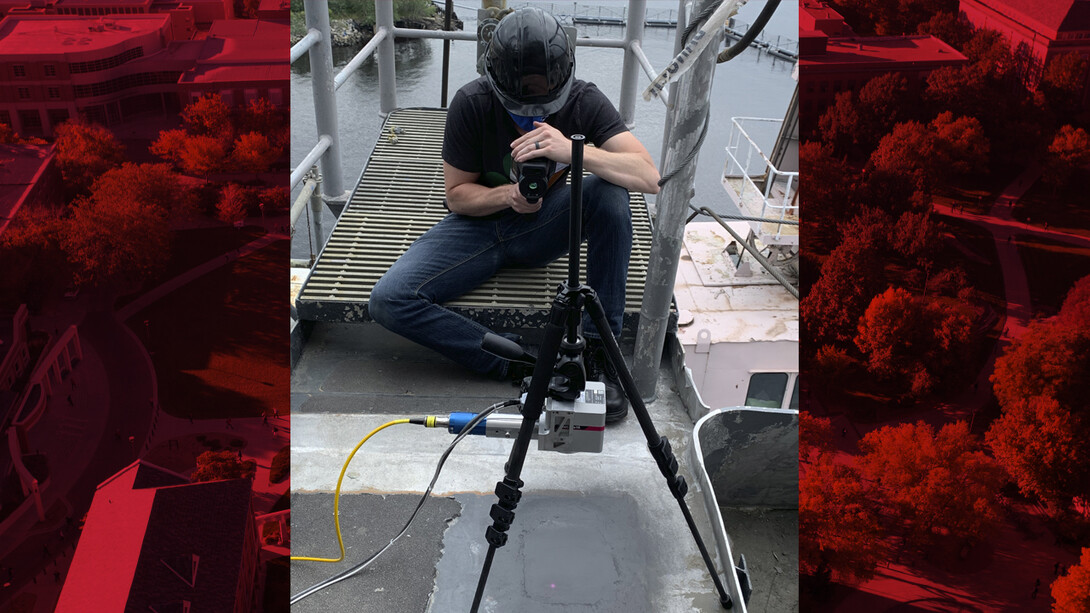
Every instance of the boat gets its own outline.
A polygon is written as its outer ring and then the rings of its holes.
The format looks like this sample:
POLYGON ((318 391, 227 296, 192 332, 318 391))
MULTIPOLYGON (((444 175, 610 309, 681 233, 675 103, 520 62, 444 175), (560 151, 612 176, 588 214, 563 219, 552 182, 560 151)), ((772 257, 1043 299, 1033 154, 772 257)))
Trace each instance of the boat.
MULTIPOLYGON (((341 199, 323 167, 323 189, 340 215, 314 260, 292 263, 292 555, 335 555, 339 549, 332 519, 336 489, 347 560, 339 565, 292 561, 291 593, 297 595, 364 561, 397 535, 433 479, 437 464, 454 438, 446 429, 407 424, 386 427, 358 446, 367 433, 406 416, 435 416, 440 424, 458 412, 477 413, 498 402, 520 397, 517 387, 483 379, 369 322, 365 303, 370 287, 410 242, 444 215, 440 150, 444 109, 390 107, 370 159, 341 199)), ((665 355, 648 409, 659 432, 669 439, 690 489, 686 499, 736 611, 797 611, 798 605, 796 544, 798 384, 797 245, 797 173, 790 175, 792 124, 788 120, 769 159, 777 177, 755 166, 739 171, 754 185, 772 185, 770 206, 786 206, 773 225, 768 214, 741 208, 744 218, 689 223, 674 290, 676 330, 667 334, 665 355), (756 477, 770 486, 762 493, 746 488, 756 477)), ((481 610, 690 612, 722 610, 717 591, 635 418, 607 428, 601 453, 548 453, 531 447, 522 476, 525 485, 507 545, 497 550, 481 610)), ((466 437, 447 459, 419 516, 403 538, 364 569, 294 602, 292 610, 468 611, 485 555, 489 510, 511 446, 509 437, 466 437)), ((499 331, 516 332, 534 342, 565 269, 564 260, 537 271, 507 272, 449 306, 499 331)), ((631 360, 653 237, 652 213, 641 195, 634 195, 634 247, 622 350, 631 360)), ((293 209, 293 224, 326 205, 306 171, 331 148, 321 141, 292 174, 303 190, 293 209)), ((397 28, 378 2, 376 36, 359 54, 368 54, 399 37, 427 35, 397 28)), ((432 32, 437 39, 476 40, 476 32, 432 32)), ((724 198, 745 198, 730 181, 724 177, 724 198)), ((643 3, 633 1, 625 15, 641 15, 643 3)), ((292 49, 293 60, 318 42, 292 49)), ((480 25, 498 16, 482 8, 480 25)), ((609 46, 615 43, 581 39, 580 44, 609 46)), ((635 97, 636 81, 621 98, 635 97)), ((513 407, 499 409, 517 422, 513 407)))

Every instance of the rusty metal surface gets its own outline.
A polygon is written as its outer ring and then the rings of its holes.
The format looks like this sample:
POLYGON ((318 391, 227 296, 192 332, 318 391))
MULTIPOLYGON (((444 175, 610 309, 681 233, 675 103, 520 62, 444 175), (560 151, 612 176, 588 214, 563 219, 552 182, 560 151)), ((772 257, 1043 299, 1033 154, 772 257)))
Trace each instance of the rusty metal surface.
MULTIPOLYGON (((296 303, 301 319, 313 321, 346 322, 371 321, 366 307, 373 285, 422 233, 445 216, 441 147, 446 110, 439 109, 401 109, 390 113, 357 187, 321 253, 296 303)), ((566 257, 540 269, 503 270, 477 289, 445 305, 494 329, 536 327, 543 324, 558 286, 566 277, 566 257)), ((651 245, 651 222, 643 194, 631 194, 634 233, 626 296, 625 329, 635 330, 641 303, 651 245)), ((584 250, 582 270, 587 270, 584 250)))

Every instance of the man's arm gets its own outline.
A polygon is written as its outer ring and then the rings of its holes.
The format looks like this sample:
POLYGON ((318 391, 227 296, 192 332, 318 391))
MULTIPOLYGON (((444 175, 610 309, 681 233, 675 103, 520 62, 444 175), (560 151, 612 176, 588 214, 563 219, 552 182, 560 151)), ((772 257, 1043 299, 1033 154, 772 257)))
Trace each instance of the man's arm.
POLYGON ((541 208, 541 200, 531 205, 520 193, 517 184, 507 184, 491 188, 477 183, 480 173, 473 173, 460 170, 444 161, 444 176, 447 205, 451 212, 469 216, 485 216, 509 208, 521 213, 533 213, 541 208))
MULTIPOLYGON (((653 194, 659 193, 659 174, 650 155, 640 141, 631 132, 623 131, 611 137, 597 147, 584 149, 584 166, 587 171, 603 179, 632 191, 653 194)), ((535 128, 511 143, 514 160, 520 163, 539 157, 547 157, 555 161, 567 164, 571 164, 571 141, 558 130, 545 123, 535 122, 535 128)))

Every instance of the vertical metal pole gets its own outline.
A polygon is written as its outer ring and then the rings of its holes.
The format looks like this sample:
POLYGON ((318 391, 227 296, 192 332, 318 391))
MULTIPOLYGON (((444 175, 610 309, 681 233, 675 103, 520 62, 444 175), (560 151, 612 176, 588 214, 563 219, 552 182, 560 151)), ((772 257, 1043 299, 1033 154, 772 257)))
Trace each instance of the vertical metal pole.
POLYGON ((328 134, 332 143, 321 158, 321 168, 325 183, 325 193, 334 198, 342 197, 345 192, 338 127, 331 39, 327 0, 304 0, 306 29, 314 28, 321 33, 321 40, 309 50, 312 81, 312 90, 318 138, 328 134))
MULTIPOLYGON (((683 241, 685 222, 691 197, 697 162, 695 158, 665 184, 657 199, 657 215, 635 346, 633 374, 642 398, 647 401, 654 401, 661 357, 664 345, 674 284, 683 241)), ((670 114, 671 140, 662 165, 669 173, 693 151, 699 139, 710 104, 711 88, 721 29, 716 29, 713 40, 698 57, 692 59, 692 68, 679 79, 677 88, 671 91, 670 99, 674 106, 670 114)), ((693 10, 697 15, 716 0, 698 0, 693 10)))
MULTIPOLYGON (((670 137, 673 117, 676 105, 674 96, 677 96, 678 82, 670 83, 667 117, 664 126, 662 145, 660 156, 660 174, 666 170, 664 166, 668 150, 671 143, 670 137)), ((683 47, 682 33, 687 26, 688 17, 686 9, 686 0, 679 0, 677 24, 675 28, 675 35, 674 56, 676 57, 683 47)))
POLYGON ((580 248, 582 240, 582 180, 585 136, 581 134, 573 134, 571 138, 571 167, 572 171, 570 179, 569 252, 568 281, 568 287, 573 290, 580 285, 580 248))
MULTIPOLYGON (((443 44, 443 59, 442 72, 441 95, 441 107, 446 108, 447 104, 449 73, 450 39, 444 39, 443 44)), ((451 27, 451 15, 453 11, 453 0, 446 0, 445 4, 444 27, 444 31, 450 31, 451 27)))
POLYGON ((634 125, 634 110, 640 74, 640 64, 631 46, 634 41, 641 43, 644 34, 646 15, 646 0, 629 0, 628 9, 628 20, 625 32, 624 62, 622 72, 621 93, 619 111, 622 121, 631 129, 634 125))
POLYGON ((393 32, 394 25, 393 2, 386 0, 375 0, 375 16, 377 28, 387 30, 387 36, 379 43, 377 51, 379 70, 380 115, 384 117, 397 108, 395 65, 395 50, 393 32))
POLYGON ((318 245, 320 249, 323 244, 322 215, 323 210, 322 189, 322 184, 324 180, 324 176, 312 168, 313 179, 317 184, 311 195, 309 203, 311 210, 311 228, 308 228, 308 232, 313 232, 313 239, 310 243, 311 247, 311 251, 309 255, 309 268, 313 268, 317 255, 314 251, 314 245, 318 245))

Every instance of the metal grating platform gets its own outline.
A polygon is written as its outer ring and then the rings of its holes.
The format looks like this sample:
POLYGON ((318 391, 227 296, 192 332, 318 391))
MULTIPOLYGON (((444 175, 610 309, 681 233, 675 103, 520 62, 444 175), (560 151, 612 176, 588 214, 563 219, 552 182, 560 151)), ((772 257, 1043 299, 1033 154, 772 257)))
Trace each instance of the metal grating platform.
MULTIPOLYGON (((374 284, 419 236, 449 213, 443 205, 444 191, 441 151, 446 111, 442 109, 399 109, 389 115, 350 202, 340 216, 296 302, 299 318, 310 321, 351 322, 371 321, 366 306, 374 284)), ((558 285, 566 279, 566 258, 562 258, 543 269, 502 270, 487 283, 445 306, 496 330, 543 327, 558 285)), ((650 253, 652 230, 644 195, 633 193, 631 199, 634 233, 627 288, 624 327, 628 333, 636 330, 650 253)), ((581 270, 586 270, 585 251, 581 270)))

